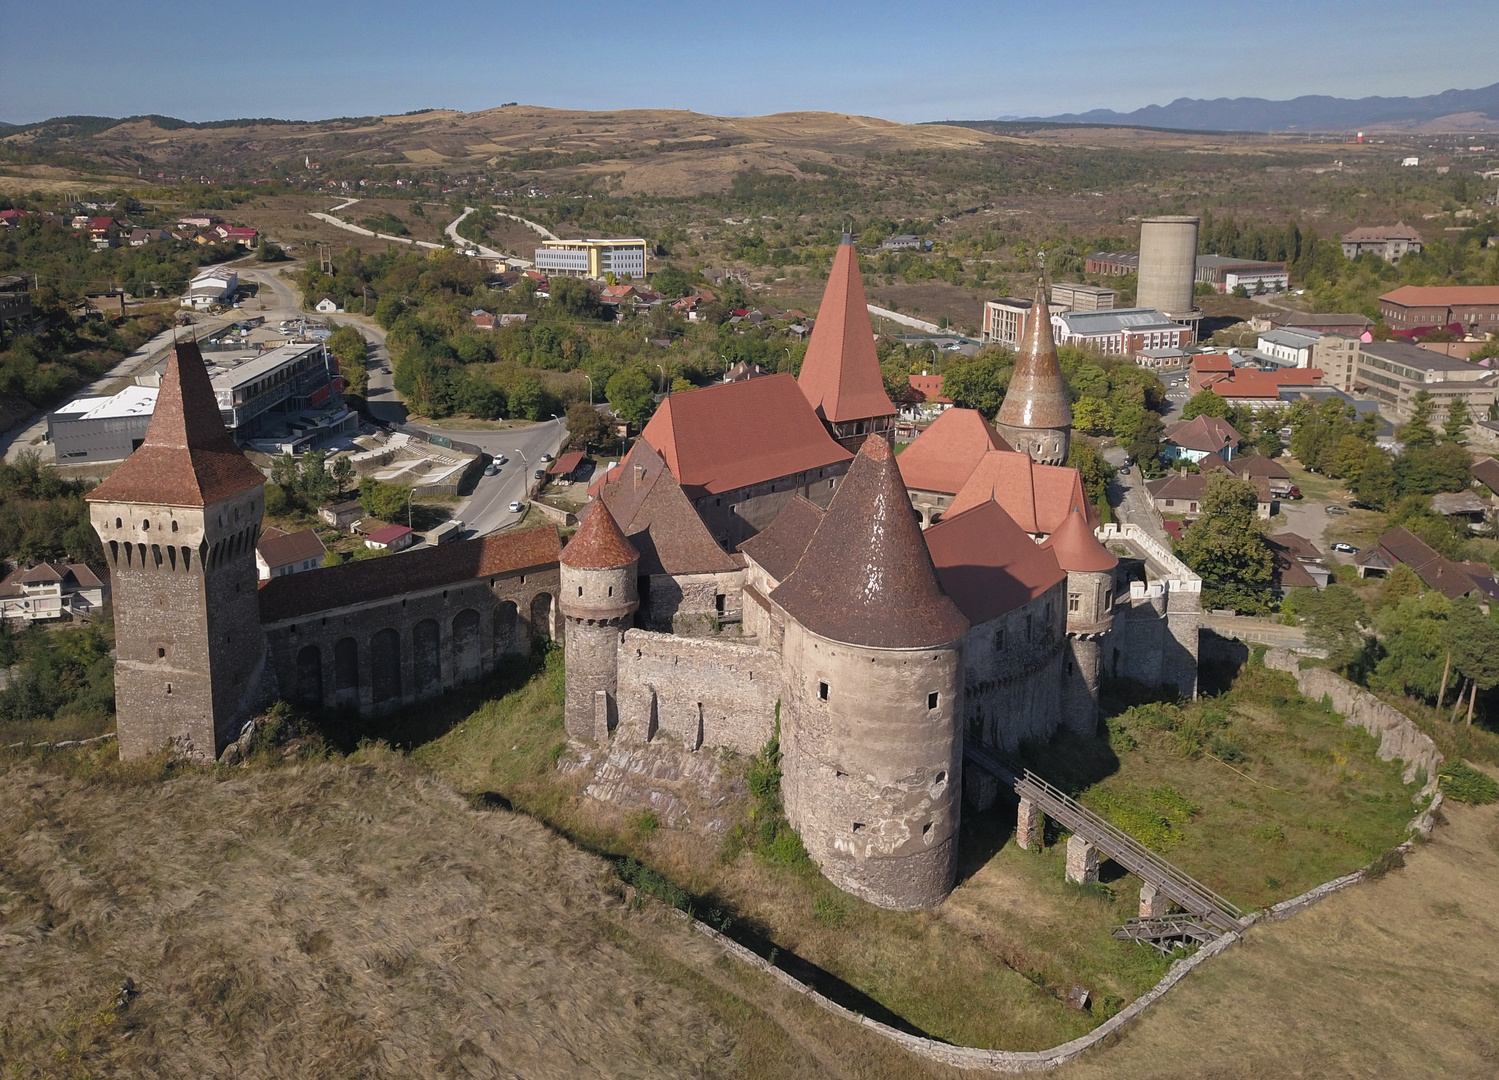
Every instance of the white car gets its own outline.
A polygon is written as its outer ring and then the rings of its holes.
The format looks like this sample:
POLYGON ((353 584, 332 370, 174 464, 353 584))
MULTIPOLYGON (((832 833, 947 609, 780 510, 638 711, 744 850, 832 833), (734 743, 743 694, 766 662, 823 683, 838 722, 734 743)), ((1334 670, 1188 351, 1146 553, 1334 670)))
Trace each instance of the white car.
POLYGON ((525 507, 521 501, 512 501, 508 507, 509 511, 513 513, 519 513, 524 511, 525 507))
POLYGON ((538 460, 544 463, 548 463, 554 460, 553 456, 549 453, 543 453, 538 460))
POLYGON ((509 458, 503 454, 497 456, 493 459, 493 463, 498 466, 502 466, 509 463, 509 458))

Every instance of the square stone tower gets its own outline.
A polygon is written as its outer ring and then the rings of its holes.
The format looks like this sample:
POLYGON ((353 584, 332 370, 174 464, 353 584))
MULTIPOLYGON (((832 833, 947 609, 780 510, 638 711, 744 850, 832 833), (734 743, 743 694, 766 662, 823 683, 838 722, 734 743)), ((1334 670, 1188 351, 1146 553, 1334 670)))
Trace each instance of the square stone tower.
POLYGON ((167 363, 156 408, 142 445, 107 479, 87 496, 92 524, 101 540, 111 572, 117 647, 115 680, 118 736, 121 758, 145 757, 167 745, 208 762, 237 737, 244 721, 274 693, 259 616, 255 554, 264 507, 262 473, 248 461, 225 429, 199 348, 192 342, 179 343, 167 363))

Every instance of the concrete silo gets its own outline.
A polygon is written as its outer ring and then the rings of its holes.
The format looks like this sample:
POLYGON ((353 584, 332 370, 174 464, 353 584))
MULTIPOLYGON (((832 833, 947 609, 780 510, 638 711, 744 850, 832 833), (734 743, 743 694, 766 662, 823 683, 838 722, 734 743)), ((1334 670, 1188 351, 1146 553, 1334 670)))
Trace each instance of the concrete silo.
POLYGON ((1175 318, 1188 315, 1195 309, 1194 292, 1199 218, 1192 216, 1160 216, 1142 220, 1141 228, 1136 306, 1143 308, 1152 308, 1175 318))

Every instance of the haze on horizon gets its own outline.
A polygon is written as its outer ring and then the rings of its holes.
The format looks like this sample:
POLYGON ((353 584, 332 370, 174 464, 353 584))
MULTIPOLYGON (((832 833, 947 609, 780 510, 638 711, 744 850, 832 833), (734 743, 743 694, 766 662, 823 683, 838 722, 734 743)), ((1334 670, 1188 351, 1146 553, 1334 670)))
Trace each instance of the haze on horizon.
POLYGON ((1361 5, 1337 0, 1270 0, 1248 8, 1152 0, 1126 5, 1085 0, 1060 8, 1009 1, 954 0, 938 9, 884 1, 715 7, 670 0, 628 7, 588 0, 504 8, 463 0, 424 4, 265 1, 237 11, 172 0, 137 6, 73 0, 10 4, 4 64, 0 64, 0 120, 21 123, 72 114, 119 116, 156 113, 193 121, 262 116, 306 120, 440 108, 476 111, 509 101, 576 109, 678 108, 730 117, 805 110, 844 112, 911 122, 1056 114, 1102 108, 1125 111, 1182 97, 1419 96, 1498 80, 1499 22, 1481 0, 1432 0, 1424 4, 1361 5))

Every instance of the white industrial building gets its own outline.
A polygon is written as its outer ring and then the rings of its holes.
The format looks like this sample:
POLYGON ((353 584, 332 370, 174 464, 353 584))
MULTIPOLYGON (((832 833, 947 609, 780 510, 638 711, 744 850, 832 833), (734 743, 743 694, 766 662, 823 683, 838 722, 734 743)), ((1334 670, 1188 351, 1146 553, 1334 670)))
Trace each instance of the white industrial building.
POLYGON ((190 282, 188 288, 181 298, 181 306, 205 311, 215 305, 229 303, 239 287, 237 271, 226 267, 214 267, 199 274, 190 282))

